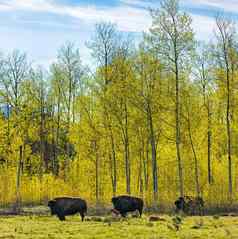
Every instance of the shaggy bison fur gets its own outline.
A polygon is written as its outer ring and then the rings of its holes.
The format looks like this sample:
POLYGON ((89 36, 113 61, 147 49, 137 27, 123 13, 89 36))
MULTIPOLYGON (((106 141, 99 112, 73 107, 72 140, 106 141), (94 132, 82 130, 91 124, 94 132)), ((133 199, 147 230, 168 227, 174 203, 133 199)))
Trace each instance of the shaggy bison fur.
POLYGON ((121 214, 122 217, 126 217, 126 215, 128 212, 132 212, 138 210, 141 218, 143 207, 143 200, 140 198, 125 195, 114 197, 111 200, 114 207, 115 208, 111 211, 117 214, 121 214))
POLYGON ((176 207, 176 212, 182 211, 187 214, 190 215, 198 215, 196 214, 202 215, 203 213, 204 206, 204 202, 202 198, 203 197, 197 197, 185 196, 183 197, 179 197, 174 203, 176 207))
POLYGON ((63 197, 59 197, 53 199, 48 202, 48 207, 49 207, 51 211, 51 215, 56 215, 61 221, 65 220, 65 216, 69 215, 73 215, 77 213, 79 213, 81 216, 82 221, 84 220, 85 214, 87 211, 87 206, 86 201, 80 198, 63 197))

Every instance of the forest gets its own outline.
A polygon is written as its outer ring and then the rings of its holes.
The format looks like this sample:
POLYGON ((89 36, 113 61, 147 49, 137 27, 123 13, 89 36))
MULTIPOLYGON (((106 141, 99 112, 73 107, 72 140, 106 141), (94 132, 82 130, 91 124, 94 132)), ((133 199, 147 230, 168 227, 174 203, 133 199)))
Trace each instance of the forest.
POLYGON ((72 42, 66 42, 59 50, 55 61, 50 65, 48 70, 31 64, 26 53, 18 49, 11 52, 2 52, 0 56, 0 102, 1 106, 0 127, 0 206, 16 205, 40 204, 56 196, 68 195, 84 197, 91 205, 109 204, 113 195, 128 194, 142 197, 148 206, 170 208, 177 197, 183 195, 202 196, 207 207, 227 207, 237 204, 238 192, 238 45, 235 22, 220 12, 214 17, 215 29, 210 28, 214 38, 210 43, 196 40, 191 16, 180 9, 178 0, 163 0, 159 9, 150 9, 152 24, 148 32, 142 32, 139 42, 130 35, 119 31, 116 25, 110 22, 100 22, 95 25, 94 33, 86 44, 92 56, 92 65, 88 67, 80 56, 80 49, 72 42))

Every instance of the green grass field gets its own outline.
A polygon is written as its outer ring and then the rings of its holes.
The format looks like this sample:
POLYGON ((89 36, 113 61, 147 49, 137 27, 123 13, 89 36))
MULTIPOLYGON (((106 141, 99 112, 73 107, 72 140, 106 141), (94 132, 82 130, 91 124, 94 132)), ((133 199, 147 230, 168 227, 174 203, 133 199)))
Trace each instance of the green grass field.
POLYGON ((173 217, 165 216, 161 216, 161 221, 155 222, 149 222, 148 217, 144 216, 142 219, 136 218, 131 218, 118 221, 112 221, 112 218, 108 217, 102 218, 96 217, 88 218, 89 221, 81 222, 79 216, 68 217, 66 222, 59 221, 56 217, 46 216, 11 216, 7 217, 0 217, 0 239, 28 239, 32 238, 36 239, 40 238, 45 239, 71 239, 75 238, 79 239, 108 238, 112 239, 121 238, 140 239, 144 238, 153 239, 172 239, 176 238, 189 239, 206 239, 210 238, 217 239, 238 239, 238 218, 234 217, 188 217, 184 218, 179 226, 180 227, 177 231, 175 221, 173 217))

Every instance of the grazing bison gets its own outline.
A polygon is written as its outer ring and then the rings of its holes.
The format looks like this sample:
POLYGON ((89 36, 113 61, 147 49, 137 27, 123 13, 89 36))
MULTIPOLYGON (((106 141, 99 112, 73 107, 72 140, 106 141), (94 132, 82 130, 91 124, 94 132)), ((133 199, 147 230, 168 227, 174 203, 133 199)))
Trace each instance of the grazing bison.
POLYGON ((113 212, 117 214, 121 214, 122 217, 126 217, 126 215, 128 212, 132 212, 138 210, 141 218, 143 207, 143 200, 139 198, 130 196, 123 195, 121 196, 113 197, 111 200, 113 204, 114 208, 112 211, 113 212))
POLYGON ((61 221, 64 220, 65 220, 65 216, 69 215, 73 215, 77 213, 79 213, 81 216, 82 221, 84 220, 85 214, 87 211, 87 206, 86 201, 80 198, 62 197, 58 197, 48 202, 48 207, 50 207, 51 213, 51 215, 57 215, 57 216, 61 221))
POLYGON ((186 196, 182 197, 179 197, 178 200, 175 201, 176 211, 177 212, 182 211, 185 213, 189 215, 198 215, 196 214, 202 215, 203 213, 204 206, 204 202, 202 198, 203 197, 197 197, 186 196))

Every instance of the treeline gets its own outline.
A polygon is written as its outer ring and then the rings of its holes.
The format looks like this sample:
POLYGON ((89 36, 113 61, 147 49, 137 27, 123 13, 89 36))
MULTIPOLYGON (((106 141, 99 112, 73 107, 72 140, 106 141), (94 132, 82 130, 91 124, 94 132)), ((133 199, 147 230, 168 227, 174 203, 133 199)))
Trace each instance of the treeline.
POLYGON ((37 203, 59 195, 81 196, 93 203, 109 202, 112 195, 127 193, 142 196, 149 205, 168 205, 180 195, 203 196, 207 206, 235 203, 238 195, 237 185, 238 179, 238 149, 237 145, 238 133, 237 123, 238 117, 237 93, 238 81, 238 42, 234 23, 220 14, 214 19, 216 26, 213 43, 206 44, 196 41, 190 15, 179 10, 179 2, 175 0, 163 0, 159 9, 152 9, 151 14, 153 22, 149 32, 143 34, 143 38, 139 45, 135 46, 133 39, 118 31, 115 25, 106 22, 96 24, 94 33, 87 45, 97 66, 95 72, 82 64, 80 57, 80 50, 72 43, 68 42, 59 49, 57 59, 50 67, 48 72, 41 68, 32 67, 25 54, 17 50, 8 55, 1 55, 0 64, 0 100, 3 105, 0 121, 0 203, 5 204, 16 202, 37 203))

